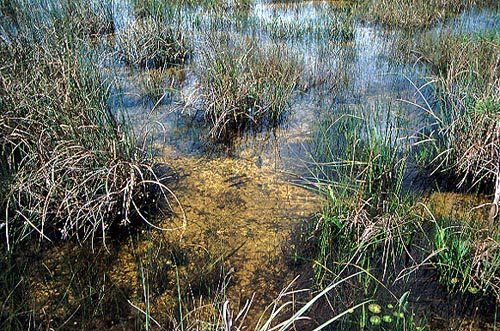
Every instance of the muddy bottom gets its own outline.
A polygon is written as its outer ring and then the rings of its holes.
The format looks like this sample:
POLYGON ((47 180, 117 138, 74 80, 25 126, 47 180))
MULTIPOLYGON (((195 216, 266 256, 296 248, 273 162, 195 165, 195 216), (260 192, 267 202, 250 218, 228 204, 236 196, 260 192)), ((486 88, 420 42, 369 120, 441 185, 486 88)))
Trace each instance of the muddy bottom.
MULTIPOLYGON (((82 246, 75 242, 63 243, 31 256, 21 256, 20 261, 31 261, 27 266, 24 293, 31 293, 24 299, 33 300, 33 317, 45 327, 78 327, 82 329, 104 328, 109 330, 136 329, 146 326, 156 329, 200 328, 207 323, 223 325, 222 312, 234 320, 245 305, 250 304, 246 316, 232 323, 250 326, 261 325, 271 312, 266 309, 295 278, 300 276, 288 290, 310 288, 310 262, 297 259, 292 238, 299 233, 301 223, 314 220, 311 216, 319 210, 319 199, 313 192, 288 183, 273 167, 247 160, 225 158, 217 159, 183 157, 168 161, 176 179, 169 183, 179 202, 171 201, 174 213, 155 224, 160 230, 144 224, 119 239, 108 239, 105 246, 99 238, 82 246), (230 312, 221 308, 228 301, 230 312)), ((285 300, 301 300, 294 294, 274 303, 280 304, 285 300)))
MULTIPOLYGON (((207 263, 221 267, 232 276, 225 293, 232 300, 235 309, 242 308, 242 304, 253 297, 254 308, 251 315, 255 317, 297 276, 302 276, 298 282, 302 287, 309 282, 308 276, 310 265, 306 264, 298 267, 293 258, 292 231, 296 230, 299 224, 307 220, 319 210, 319 198, 312 192, 285 182, 280 174, 270 166, 256 164, 250 160, 242 160, 225 158, 212 160, 208 159, 183 158, 169 161, 179 176, 178 185, 175 189, 184 212, 186 225, 180 230, 170 232, 167 236, 185 246, 190 246, 209 259, 199 262, 198 268, 207 263)), ((165 221, 163 227, 181 224, 180 211, 177 217, 165 221)), ((208 284, 215 277, 206 273, 208 284)))

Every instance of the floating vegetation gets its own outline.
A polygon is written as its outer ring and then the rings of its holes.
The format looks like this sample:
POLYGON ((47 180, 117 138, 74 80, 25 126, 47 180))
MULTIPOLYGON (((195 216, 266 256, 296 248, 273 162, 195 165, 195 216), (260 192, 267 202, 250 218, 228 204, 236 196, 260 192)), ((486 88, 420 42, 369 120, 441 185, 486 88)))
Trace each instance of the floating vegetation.
POLYGON ((373 303, 369 305, 368 308, 369 311, 375 314, 380 314, 381 312, 381 306, 377 304, 373 303))

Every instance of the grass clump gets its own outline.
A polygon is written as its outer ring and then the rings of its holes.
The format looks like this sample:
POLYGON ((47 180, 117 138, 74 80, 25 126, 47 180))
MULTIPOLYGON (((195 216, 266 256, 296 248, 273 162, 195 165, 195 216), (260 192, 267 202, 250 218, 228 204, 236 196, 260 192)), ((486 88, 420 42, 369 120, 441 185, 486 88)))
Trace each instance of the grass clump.
POLYGON ((401 119, 389 110, 382 111, 377 109, 374 114, 361 110, 344 108, 340 110, 334 110, 335 114, 320 123, 315 137, 313 159, 317 167, 314 175, 323 185, 323 180, 327 182, 328 191, 333 190, 330 195, 334 197, 352 197, 357 199, 361 207, 372 214, 376 214, 391 207, 388 203, 399 198, 403 188, 403 183, 408 155, 407 144, 400 128, 396 125, 401 119), (381 127, 380 122, 386 123, 381 127))
POLYGON ((315 12, 311 17, 303 18, 300 17, 301 13, 298 9, 291 10, 289 16, 283 17, 276 15, 271 20, 265 21, 264 28, 271 38, 279 40, 289 41, 303 40, 307 41, 314 40, 318 41, 321 40, 326 41, 343 42, 352 41, 354 38, 354 21, 353 10, 351 7, 335 6, 323 4, 321 9, 315 12))
POLYGON ((260 48, 251 39, 245 38, 232 39, 226 34, 211 37, 203 51, 200 66, 200 80, 204 100, 203 105, 205 117, 212 127, 210 133, 213 138, 222 140, 236 132, 241 132, 245 129, 258 129, 264 127, 276 127, 281 121, 286 111, 288 105, 295 93, 297 84, 302 72, 298 57, 287 49, 284 45, 271 45, 260 48))
MULTIPOLYGON (((398 117, 394 110, 388 115, 378 108, 371 112, 343 109, 327 116, 317 129, 314 142, 312 174, 314 178, 313 182, 324 196, 325 203, 317 224, 313 231, 316 244, 315 281, 320 286, 362 270, 366 272, 329 297, 333 309, 342 309, 367 299, 374 300, 379 306, 369 306, 359 314, 348 314, 340 321, 338 327, 342 329, 356 329, 369 326, 384 329, 418 330, 427 323, 425 314, 412 315, 414 311, 422 310, 425 305, 419 298, 447 298, 452 293, 458 300, 453 303, 456 315, 470 310, 482 300, 498 300, 499 272, 499 255, 496 235, 487 236, 482 227, 485 220, 476 213, 468 213, 457 221, 456 215, 438 216, 432 204, 422 201, 412 190, 409 165, 413 158, 414 149, 404 134, 404 122, 393 119, 398 117), (384 312, 383 316, 373 311, 390 304, 394 306, 398 303, 397 315, 384 312), (429 273, 437 274, 438 282, 427 281, 429 273)), ((487 311, 486 318, 492 315, 487 311)))
MULTIPOLYGON (((105 237, 107 230, 111 227, 131 222, 133 215, 145 215, 140 213, 142 202, 147 201, 155 176, 149 161, 137 147, 135 139, 128 130, 122 118, 111 110, 108 101, 110 86, 99 70, 100 61, 89 41, 78 39, 55 21, 39 19, 35 25, 19 25, 14 32, 4 34, 0 42, 0 49, 5 61, 0 70, 1 119, 0 124, 0 161, 2 189, 1 204, 3 208, 2 221, 7 247, 30 236, 32 232, 46 239, 58 239, 76 235, 82 240, 99 236, 105 237)), ((24 8, 26 14, 30 8, 24 8)))
POLYGON ((479 36, 445 35, 442 42, 432 48, 424 42, 420 49, 423 57, 434 71, 433 85, 435 93, 435 102, 428 101, 421 107, 430 115, 424 136, 431 144, 428 162, 435 171, 456 179, 455 183, 461 188, 470 189, 474 187, 488 191, 495 185, 499 156, 498 152, 499 142, 497 133, 500 107, 499 89, 500 41, 497 34, 486 34, 479 36))
POLYGON ((52 0, 46 1, 43 5, 37 2, 32 3, 22 0, 2 0, 0 3, 0 23, 5 27, 9 22, 19 26, 27 24, 31 24, 37 21, 46 20, 52 21, 60 28, 64 28, 66 32, 71 33, 81 38, 92 37, 96 37, 114 32, 115 29, 112 10, 112 4, 110 0, 89 3, 81 0, 72 1, 66 0, 52 0), (36 16, 32 16, 34 7, 37 11, 36 16))
MULTIPOLYGON (((395 109, 376 108, 372 111, 343 108, 328 115, 318 128, 315 136, 313 158, 313 175, 325 199, 325 204, 316 228, 317 255, 315 262, 315 278, 318 286, 362 270, 366 272, 350 282, 349 286, 341 288, 330 298, 332 306, 340 310, 366 299, 373 299, 383 303, 394 303, 407 290, 406 286, 398 286, 407 280, 399 277, 402 270, 417 263, 416 256, 411 247, 415 245, 421 224, 415 217, 411 198, 405 187, 407 166, 410 151, 408 142, 403 134, 400 121, 394 121, 395 109), (410 261, 408 266, 401 261, 410 261)), ((364 314, 348 314, 337 326, 343 329, 353 329, 382 321, 380 316, 375 317, 364 314)))
POLYGON ((386 26, 399 28, 411 29, 428 27, 440 22, 449 17, 460 13, 467 9, 480 5, 484 6, 491 5, 496 5, 496 1, 458 0, 387 0, 377 1, 371 0, 362 5, 369 18, 386 26))
POLYGON ((165 23, 162 19, 155 17, 144 17, 136 20, 128 25, 125 30, 117 35, 117 43, 118 51, 124 61, 129 65, 147 69, 157 69, 183 63, 186 60, 188 52, 184 38, 179 28, 165 23))
POLYGON ((89 2, 81 0, 76 1, 70 0, 52 0, 51 3, 52 8, 49 12, 50 18, 56 25, 61 24, 72 29, 66 33, 74 33, 81 36, 97 37, 115 32, 115 28, 112 10, 112 1, 108 0, 96 2, 89 2))

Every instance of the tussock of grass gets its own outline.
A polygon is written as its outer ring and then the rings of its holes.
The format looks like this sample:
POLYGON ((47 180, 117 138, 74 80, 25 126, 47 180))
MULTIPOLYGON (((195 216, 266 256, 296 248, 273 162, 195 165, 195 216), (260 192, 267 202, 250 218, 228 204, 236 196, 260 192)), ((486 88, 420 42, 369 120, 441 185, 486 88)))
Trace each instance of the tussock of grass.
POLYGON ((421 47, 421 53, 435 71, 434 84, 437 100, 436 104, 427 104, 422 106, 430 116, 431 135, 427 136, 433 143, 434 153, 429 154, 435 158, 429 161, 435 169, 456 178, 459 186, 470 188, 475 186, 492 187, 496 177, 498 162, 498 116, 500 108, 499 88, 500 84, 499 68, 500 64, 500 53, 498 35, 487 35, 479 37, 445 35, 438 47, 432 47, 424 42, 421 47))
POLYGON ((284 40, 289 42, 293 40, 307 40, 313 39, 325 41, 342 42, 350 41, 354 39, 354 18, 351 7, 342 7, 325 5, 325 8, 317 12, 312 17, 302 20, 292 16, 283 18, 278 15, 274 17, 271 21, 265 22, 264 28, 271 38, 279 40, 284 40))
POLYGON ((375 211, 386 210, 385 204, 393 198, 398 198, 401 193, 409 150, 408 149, 407 140, 403 135, 403 129, 398 126, 398 115, 389 109, 382 110, 376 109, 374 113, 362 110, 339 109, 331 117, 320 123, 315 137, 313 159, 317 167, 313 175, 322 182, 324 178, 332 191, 329 195, 352 197, 359 200, 360 206, 364 209, 375 211))
POLYGON ((89 2, 82 0, 49 0, 43 4, 36 2, 32 3, 24 0, 3 0, 0 4, 0 22, 6 23, 7 17, 13 23, 19 27, 36 25, 43 21, 47 23, 51 22, 61 33, 65 33, 67 37, 76 37, 81 38, 96 37, 114 32, 115 28, 112 11, 112 4, 110 0, 95 2, 89 2))
POLYGON ((112 0, 107 0, 95 2, 90 2, 82 0, 58 0, 51 3, 55 6, 50 12, 51 18, 56 25, 61 24, 71 27, 72 32, 78 35, 97 37, 107 34, 113 33, 115 29, 112 10, 112 0))
POLYGON ((125 28, 126 29, 117 35, 117 43, 118 51, 121 55, 123 60, 128 64, 134 66, 147 69, 157 69, 185 62, 188 52, 182 34, 178 28, 169 25, 164 21, 158 18, 148 17, 134 21, 125 28))
POLYGON ((217 139, 222 139, 235 132, 240 132, 247 128, 274 127, 279 124, 286 111, 288 104, 296 92, 296 87, 302 71, 298 56, 290 52, 285 45, 270 45, 260 49, 251 39, 243 38, 234 40, 225 34, 211 37, 203 51, 200 66, 200 78, 204 100, 203 104, 205 116, 211 126, 211 136, 217 139))
MULTIPOLYGON (((382 108, 375 108, 372 112, 360 112, 344 109, 336 114, 327 116, 325 122, 317 128, 314 146, 312 172, 315 184, 325 198, 325 204, 316 226, 311 232, 316 241, 315 280, 320 285, 360 270, 366 270, 370 273, 357 278, 346 287, 342 287, 331 297, 333 309, 343 309, 349 305, 369 298, 381 303, 390 303, 407 292, 425 293, 432 290, 435 296, 453 294, 465 296, 487 294, 488 298, 498 299, 500 282, 498 244, 495 235, 485 237, 486 232, 480 226, 485 223, 481 218, 477 219, 479 226, 475 227, 474 219, 478 214, 468 213, 466 218, 459 220, 434 216, 433 207, 418 203, 418 197, 411 194, 410 182, 406 179, 408 160, 412 160, 410 140, 404 139, 402 122, 394 122, 394 114, 385 118, 382 108), (439 291, 434 288, 431 282, 425 283, 419 280, 430 268, 439 275, 439 291), (412 288, 417 285, 419 290, 412 288)), ((345 316, 338 326, 342 329, 355 329, 368 324, 370 315, 365 313, 345 316)), ((409 317, 395 329, 414 328, 425 321, 425 316, 417 316, 416 321, 409 317)), ((419 307, 419 298, 409 296, 414 303, 403 310, 406 314, 419 307)))
MULTIPOLYGON (((376 298, 382 301, 395 299, 395 288, 392 282, 397 283, 398 274, 405 268, 416 264, 414 253, 410 248, 415 242, 415 233, 419 232, 420 223, 412 215, 411 201, 404 187, 409 146, 398 123, 395 109, 384 109, 376 107, 372 110, 342 108, 333 110, 317 128, 314 145, 312 175, 325 199, 325 204, 314 235, 317 241, 317 252, 315 268, 315 281, 320 285, 360 270, 368 271, 369 275, 365 274, 358 277, 347 286, 339 289, 331 298, 334 311, 341 310, 361 300, 376 298), (400 263, 411 258, 410 265, 400 263)), ((360 321, 354 322, 358 317, 346 315, 338 328, 349 329, 359 327, 360 321)))
POLYGON ((179 12, 182 8, 195 9, 201 9, 204 11, 210 11, 219 12, 235 9, 249 9, 253 3, 253 0, 229 0, 231 1, 223 0, 171 0, 167 2, 159 0, 132 0, 135 14, 139 17, 156 17, 161 16, 167 13, 179 12))
MULTIPOLYGON (((0 50, 6 60, 0 69, 1 120, 0 125, 0 163, 2 171, 2 187, 1 205, 5 211, 2 218, 7 246, 24 239, 34 233, 44 239, 64 238, 77 235, 82 240, 99 236, 104 238, 107 230, 121 222, 125 224, 130 223, 134 216, 141 215, 142 202, 151 199, 150 190, 152 186, 159 185, 161 191, 165 189, 158 181, 149 162, 137 148, 135 141, 119 116, 111 111, 108 101, 109 84, 100 73, 99 61, 88 41, 75 39, 65 25, 56 25, 57 21, 39 20, 35 26, 19 25, 14 32, 5 34, 0 41, 0 50)), ((24 16, 30 11, 25 8, 24 16)))
POLYGON ((422 28, 431 26, 453 15, 460 13, 469 8, 480 5, 495 5, 496 1, 458 0, 380 0, 382 1, 372 0, 365 3, 363 6, 367 6, 368 17, 384 25, 392 27, 400 27, 408 29, 422 28))

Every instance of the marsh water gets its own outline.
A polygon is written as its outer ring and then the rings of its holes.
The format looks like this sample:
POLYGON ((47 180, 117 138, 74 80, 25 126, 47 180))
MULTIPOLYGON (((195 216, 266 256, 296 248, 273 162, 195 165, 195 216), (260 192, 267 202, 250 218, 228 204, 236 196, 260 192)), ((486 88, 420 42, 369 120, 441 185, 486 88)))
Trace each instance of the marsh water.
MULTIPOLYGON (((112 248, 114 259, 107 259, 107 275, 133 307, 148 308, 151 318, 160 320, 178 306, 178 287, 186 288, 186 295, 201 306, 216 292, 224 291, 236 312, 249 300, 253 300, 250 318, 257 320, 261 311, 295 278, 294 288, 311 288, 311 261, 296 261, 294 242, 302 227, 310 226, 322 206, 310 168, 314 143, 323 119, 342 109, 358 108, 366 112, 383 109, 407 138, 420 129, 419 108, 404 102, 423 103, 426 91, 417 89, 428 81, 431 74, 412 51, 410 40, 421 37, 418 32, 387 30, 377 25, 354 20, 343 3, 327 1, 304 1, 288 3, 257 3, 242 11, 230 7, 210 10, 186 8, 172 18, 184 33, 192 53, 187 64, 157 69, 132 68, 117 60, 102 66, 116 80, 112 105, 117 112, 123 112, 131 121, 137 135, 150 137, 157 163, 166 163, 172 175, 169 185, 178 200, 171 200, 173 213, 167 212, 156 224, 159 230, 146 228, 136 235, 140 240, 112 248), (301 74, 281 125, 237 133, 229 144, 213 141, 203 117, 203 90, 200 85, 203 50, 216 34, 226 34, 235 42, 249 37, 256 48, 276 43, 299 59, 301 74), (147 292, 142 281, 146 278, 152 283, 147 292)), ((498 16, 487 10, 473 10, 445 22, 425 33, 438 34, 448 30, 454 33, 474 33, 482 29, 500 29, 498 16)), ((125 33, 127 26, 136 19, 131 4, 121 1, 115 3, 114 16, 117 34, 125 33)), ((40 307, 58 284, 41 288, 40 307)), ((47 266, 61 264, 57 257, 47 257, 47 266)), ((373 123, 389 130, 387 123, 373 123)))
MULTIPOLYGON (((310 286, 310 264, 299 268, 290 261, 293 234, 321 209, 321 202, 313 186, 308 185, 310 157, 317 129, 322 118, 341 108, 386 109, 408 136, 420 129, 418 109, 398 100, 424 103, 416 90, 428 80, 430 74, 412 51, 407 41, 420 36, 416 32, 386 30, 377 25, 352 21, 342 3, 323 1, 305 1, 290 3, 259 3, 242 12, 227 8, 220 11, 187 10, 178 16, 181 30, 185 31, 193 53, 188 64, 163 70, 137 70, 118 66, 121 106, 139 130, 155 130, 156 156, 170 165, 178 177, 174 190, 183 209, 176 217, 167 217, 160 227, 178 229, 167 234, 199 256, 187 258, 201 266, 186 265, 187 273, 206 272, 204 258, 218 266, 224 261, 224 271, 232 276, 227 290, 231 299, 239 303, 235 309, 255 294, 256 311, 263 311, 262 306, 270 303, 295 276, 302 276, 301 286, 310 286), (201 62, 202 52, 215 32, 228 34, 233 39, 252 38, 255 48, 276 42, 300 57, 302 76, 287 110, 286 121, 279 127, 241 133, 233 138, 230 145, 211 142, 200 106, 203 95, 199 80, 201 70, 206 70, 201 62)), ((486 10, 474 11, 463 14, 432 29, 430 33, 470 33, 500 27, 499 17, 486 10)), ((119 29, 135 18, 127 5, 116 12, 119 29)), ((214 281, 216 274, 198 282, 214 281)))

